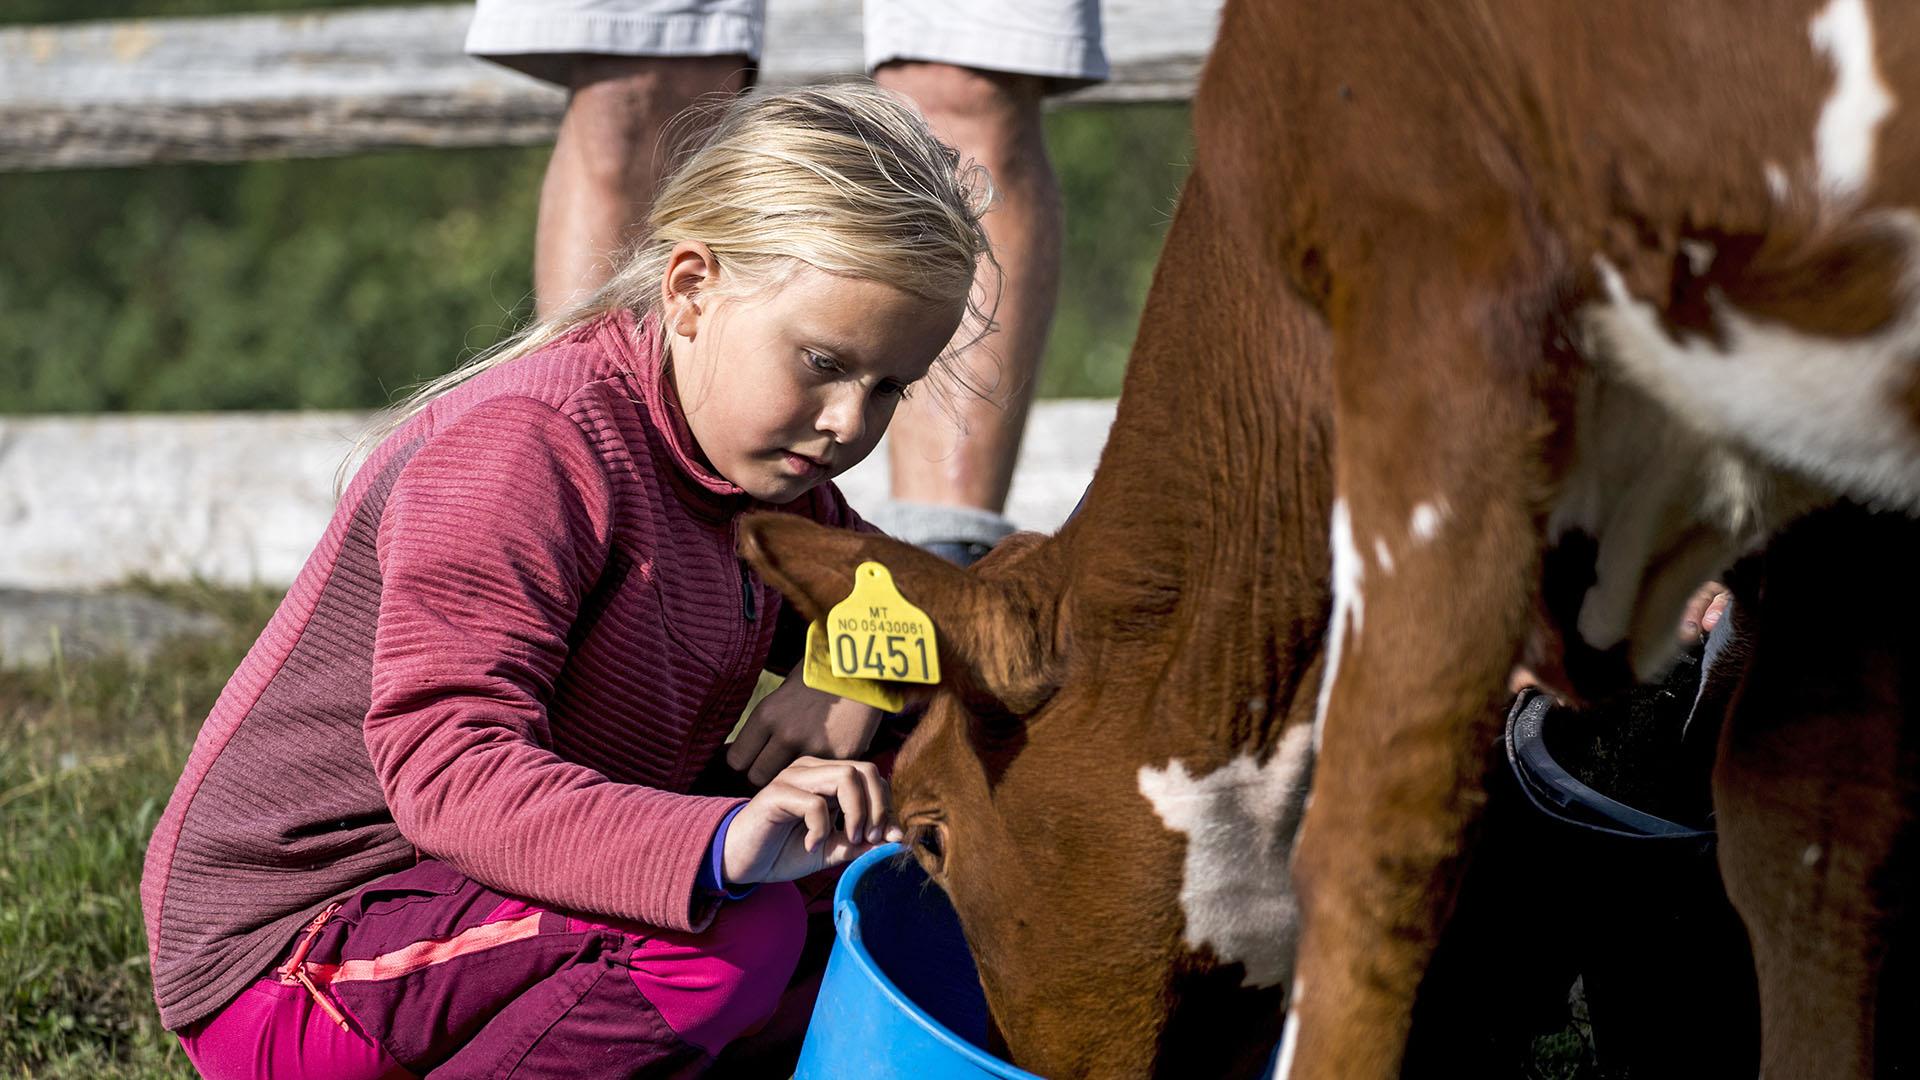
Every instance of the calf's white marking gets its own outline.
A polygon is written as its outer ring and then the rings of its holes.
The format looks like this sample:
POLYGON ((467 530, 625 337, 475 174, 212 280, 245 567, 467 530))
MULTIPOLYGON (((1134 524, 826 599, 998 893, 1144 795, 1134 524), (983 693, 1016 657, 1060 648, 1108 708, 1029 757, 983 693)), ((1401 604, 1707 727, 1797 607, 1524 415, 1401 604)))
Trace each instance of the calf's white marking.
POLYGON ((1210 947, 1223 962, 1244 964, 1243 987, 1266 987, 1284 984, 1293 973, 1299 909, 1288 869, 1310 779, 1312 757, 1306 726, 1298 725, 1286 732, 1270 758, 1261 766, 1251 752, 1244 752, 1220 768, 1199 778, 1190 774, 1184 762, 1175 758, 1163 768, 1140 767, 1138 788, 1167 828, 1187 836, 1180 899, 1185 925, 1182 938, 1189 948, 1210 947))

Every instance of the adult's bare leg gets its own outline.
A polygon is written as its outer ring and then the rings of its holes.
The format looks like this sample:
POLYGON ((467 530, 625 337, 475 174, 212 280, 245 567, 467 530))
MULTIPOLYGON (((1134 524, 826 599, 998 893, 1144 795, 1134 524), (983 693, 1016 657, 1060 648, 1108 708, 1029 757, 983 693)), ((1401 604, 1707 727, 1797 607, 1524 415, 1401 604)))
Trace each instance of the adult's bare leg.
POLYGON ((665 124, 677 114, 707 95, 744 90, 750 81, 751 64, 746 56, 682 57, 635 57, 587 55, 576 58, 570 82, 570 97, 541 190, 535 246, 534 283, 537 315, 544 318, 605 282, 612 272, 611 257, 640 230, 658 183, 671 162, 661 135, 665 124))
POLYGON ((962 389, 943 403, 925 391, 908 400, 891 430, 892 495, 898 501, 998 514, 1003 509, 1058 294, 1064 213, 1058 183, 1045 148, 1040 107, 1045 81, 1037 77, 982 71, 944 63, 894 61, 879 67, 875 81, 914 100, 937 135, 989 171, 997 198, 984 223, 1004 278, 984 265, 978 283, 1001 329, 960 356, 962 381, 985 392, 977 395, 962 389))

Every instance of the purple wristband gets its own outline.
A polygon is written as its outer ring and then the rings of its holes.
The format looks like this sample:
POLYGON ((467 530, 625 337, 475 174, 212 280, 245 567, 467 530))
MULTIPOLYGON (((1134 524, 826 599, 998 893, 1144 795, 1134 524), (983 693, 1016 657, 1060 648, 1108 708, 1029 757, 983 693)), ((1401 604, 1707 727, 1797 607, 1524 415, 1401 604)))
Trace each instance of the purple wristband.
POLYGON ((728 812, 717 827, 707 856, 696 875, 696 888, 709 893, 718 894, 730 900, 739 900, 751 894, 757 886, 752 883, 737 890, 724 885, 724 850, 727 833, 732 821, 747 804, 741 803, 728 812))

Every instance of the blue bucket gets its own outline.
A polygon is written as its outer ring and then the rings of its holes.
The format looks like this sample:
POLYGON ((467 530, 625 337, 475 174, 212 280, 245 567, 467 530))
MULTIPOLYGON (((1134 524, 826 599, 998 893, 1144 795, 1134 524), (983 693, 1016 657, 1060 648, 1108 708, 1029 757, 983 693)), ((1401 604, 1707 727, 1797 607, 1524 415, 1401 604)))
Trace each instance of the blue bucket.
POLYGON ((985 1052, 988 1014, 977 974, 949 900, 911 859, 897 858, 902 847, 891 843, 867 853, 850 866, 837 885, 834 901, 836 937, 795 1074, 795 1080, 840 1080, 847 1077, 940 1080, 967 1078, 1039 1078, 985 1052))

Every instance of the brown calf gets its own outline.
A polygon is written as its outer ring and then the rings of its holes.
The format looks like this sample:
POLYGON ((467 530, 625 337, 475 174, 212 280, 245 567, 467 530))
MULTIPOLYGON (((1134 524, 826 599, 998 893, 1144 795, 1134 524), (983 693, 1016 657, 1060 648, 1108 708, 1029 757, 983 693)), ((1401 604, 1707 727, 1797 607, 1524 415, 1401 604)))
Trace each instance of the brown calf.
MULTIPOLYGON (((1843 495, 1910 513, 1920 509, 1920 327, 1910 271, 1920 239, 1920 8, 1861 0, 1726 2, 1495 0, 1469 5, 1231 2, 1195 101, 1196 162, 1150 298, 1116 424, 1083 515, 1051 541, 1023 541, 967 578, 881 540, 822 536, 798 522, 764 521, 746 531, 746 552, 810 616, 845 594, 856 559, 879 557, 941 628, 949 680, 899 766, 897 808, 962 917, 1006 1044, 1025 1065, 1059 1075, 1255 1071, 1260 1048, 1239 1035, 1286 1000, 1284 1064, 1294 1076, 1390 1077, 1398 1068, 1411 1001, 1458 882, 1508 671, 1518 658, 1576 690, 1655 668, 1687 590, 1807 511, 1843 495)), ((1784 903, 1794 874, 1778 838, 1806 807, 1776 760, 1756 762, 1734 727, 1719 773, 1723 865, 1760 956, 1768 1074, 1859 1074, 1858 1028, 1837 1035, 1811 1011, 1838 983, 1806 984, 1795 935, 1854 950, 1826 932, 1840 909, 1784 903)), ((1857 885, 1892 858, 1884 843, 1835 881, 1857 885)))

